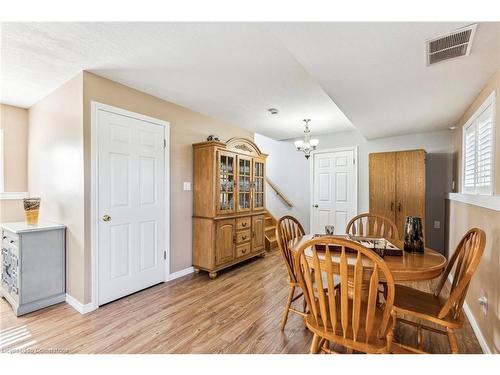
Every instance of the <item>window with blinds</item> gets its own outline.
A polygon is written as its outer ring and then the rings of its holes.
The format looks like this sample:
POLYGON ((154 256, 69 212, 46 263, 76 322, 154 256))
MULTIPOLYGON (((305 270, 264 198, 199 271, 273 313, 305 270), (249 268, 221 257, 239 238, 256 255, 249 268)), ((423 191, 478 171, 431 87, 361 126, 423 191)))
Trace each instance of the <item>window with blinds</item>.
POLYGON ((495 92, 489 97, 464 126, 463 143, 463 192, 469 194, 493 194, 494 134, 494 122, 495 92))

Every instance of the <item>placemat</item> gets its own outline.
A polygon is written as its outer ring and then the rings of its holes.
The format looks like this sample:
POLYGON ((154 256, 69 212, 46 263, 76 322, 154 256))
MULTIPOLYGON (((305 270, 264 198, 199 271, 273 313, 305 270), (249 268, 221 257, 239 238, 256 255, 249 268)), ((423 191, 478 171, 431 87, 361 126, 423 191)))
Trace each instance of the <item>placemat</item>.
MULTIPOLYGON (((385 251, 385 256, 402 256, 404 251, 400 249, 388 240, 384 238, 374 237, 366 237, 343 235, 330 235, 329 237, 339 238, 343 239, 347 239, 358 243, 365 247, 375 251, 374 246, 374 241, 379 240, 383 240, 387 241, 387 245, 385 251)), ((342 247, 332 245, 330 247, 330 251, 340 252, 342 247)), ((316 245, 317 251, 324 251, 324 245, 316 245)), ((328 235, 322 234, 314 234, 314 238, 323 237, 328 235)), ((353 250, 346 247, 346 251, 351 253, 356 252, 353 250)))

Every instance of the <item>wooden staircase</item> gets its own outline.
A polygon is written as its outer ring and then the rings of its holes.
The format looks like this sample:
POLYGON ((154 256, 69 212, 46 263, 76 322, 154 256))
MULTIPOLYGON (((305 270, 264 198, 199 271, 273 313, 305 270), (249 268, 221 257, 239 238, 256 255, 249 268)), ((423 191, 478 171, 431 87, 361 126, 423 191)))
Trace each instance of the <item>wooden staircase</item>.
POLYGON ((277 249, 278 246, 275 231, 277 221, 272 214, 271 214, 267 211, 266 210, 265 219, 265 248, 267 251, 271 251, 277 249))
MULTIPOLYGON (((270 251, 277 249, 278 245, 275 232, 276 225, 278 220, 268 211, 265 212, 265 250, 270 251)), ((266 181, 267 185, 271 188, 281 200, 288 208, 292 208, 293 206, 291 202, 267 176, 266 181)))

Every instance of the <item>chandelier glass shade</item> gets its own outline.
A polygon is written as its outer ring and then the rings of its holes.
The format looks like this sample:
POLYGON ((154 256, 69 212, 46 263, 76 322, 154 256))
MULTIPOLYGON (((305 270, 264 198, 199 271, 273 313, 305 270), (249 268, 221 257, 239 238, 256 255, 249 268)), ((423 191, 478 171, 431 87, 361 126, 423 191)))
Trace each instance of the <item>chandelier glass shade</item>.
POLYGON ((304 119, 305 125, 304 136, 304 140, 298 140, 294 142, 294 144, 298 152, 299 151, 304 152, 306 159, 309 159, 311 151, 315 150, 319 144, 319 140, 317 139, 311 139, 310 136, 310 132, 309 125, 310 119, 304 119))

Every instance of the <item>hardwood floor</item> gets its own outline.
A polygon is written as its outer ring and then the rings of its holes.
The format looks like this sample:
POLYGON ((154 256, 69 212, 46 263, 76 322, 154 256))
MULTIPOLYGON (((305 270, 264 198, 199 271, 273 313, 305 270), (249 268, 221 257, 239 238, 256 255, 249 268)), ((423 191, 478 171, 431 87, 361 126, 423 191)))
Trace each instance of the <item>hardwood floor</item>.
MULTIPOLYGON (((68 305, 64 303, 16 318, 5 300, 0 300, 0 352, 23 351, 33 353, 39 352, 58 353, 308 353, 312 336, 298 316, 291 314, 284 332, 280 331, 280 320, 288 292, 287 273, 279 253, 275 250, 265 258, 258 258, 224 271, 214 280, 209 280, 206 273, 189 275, 165 284, 160 284, 104 306, 89 314, 81 315, 68 305)), ((480 347, 468 322, 458 333, 460 353, 481 353, 480 347)), ((446 339, 438 335, 426 335, 423 340, 427 351, 438 353, 449 353, 446 339)), ((413 333, 408 328, 398 326, 395 336, 407 343, 412 343, 413 333)))

